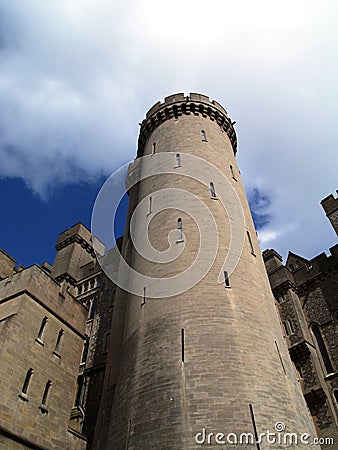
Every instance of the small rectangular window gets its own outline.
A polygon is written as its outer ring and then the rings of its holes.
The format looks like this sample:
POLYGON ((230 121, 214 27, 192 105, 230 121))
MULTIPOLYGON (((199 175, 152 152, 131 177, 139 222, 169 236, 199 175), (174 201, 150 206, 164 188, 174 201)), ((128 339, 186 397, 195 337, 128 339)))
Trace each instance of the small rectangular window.
POLYGON ((90 308, 88 318, 88 320, 93 320, 94 318, 96 309, 97 301, 96 297, 90 301, 90 308))
POLYGON ((185 348, 184 333, 184 329, 181 329, 181 358, 183 363, 184 363, 185 357, 185 348))
POLYGON ((248 242, 249 242, 251 252, 253 256, 256 256, 254 250, 251 238, 249 231, 247 231, 248 242))
POLYGON ((21 392, 22 394, 26 395, 33 372, 33 369, 31 368, 27 371, 26 375, 21 392))
POLYGON ((230 169, 232 178, 236 181, 237 181, 237 180, 234 173, 233 167, 234 166, 230 165, 230 169))
POLYGON ((57 340, 55 346, 55 350, 53 350, 57 353, 59 353, 61 346, 62 341, 64 333, 64 331, 65 330, 61 329, 58 334, 57 340))
POLYGON ((147 215, 150 215, 152 212, 152 198, 150 195, 149 200, 149 207, 147 215))
POLYGON ((178 233, 178 237, 177 242, 182 242, 183 240, 183 235, 182 224, 182 220, 180 217, 178 220, 178 227, 177 229, 178 233))
POLYGON ((284 320, 283 322, 282 322, 286 337, 287 336, 289 336, 289 332, 287 324, 284 320))
POLYGON ((230 288, 230 283, 228 273, 227 271, 224 271, 224 279, 225 287, 230 288))
POLYGON ((77 384, 75 397, 74 402, 74 406, 81 406, 82 402, 82 400, 83 394, 82 396, 84 385, 84 376, 82 375, 80 375, 77 380, 77 384))
POLYGON ((217 198, 215 190, 214 183, 212 182, 210 182, 210 194, 212 199, 213 197, 213 199, 217 198))
POLYGON ((201 130, 201 140, 205 142, 207 141, 206 134, 204 130, 201 130))
POLYGON ((290 336, 290 335, 294 334, 294 329, 292 321, 289 319, 286 321, 282 321, 283 325, 286 336, 290 336))
POLYGON ((45 330, 48 320, 48 318, 46 317, 44 317, 41 324, 38 335, 38 339, 42 342, 43 342, 43 338, 44 336, 45 330))
POLYGON ((175 168, 181 167, 180 156, 180 155, 178 152, 175 157, 175 168))
POLYGON ((146 287, 143 287, 143 296, 141 306, 143 306, 146 302, 146 287))
POLYGON ((85 339, 82 354, 81 361, 80 365, 85 364, 88 355, 89 345, 89 338, 85 339))
POLYGON ((49 393, 52 385, 52 381, 50 380, 48 380, 46 384, 42 399, 41 404, 42 405, 46 405, 49 393))
POLYGON ((152 145, 152 154, 155 154, 156 152, 156 145, 155 141, 152 145))

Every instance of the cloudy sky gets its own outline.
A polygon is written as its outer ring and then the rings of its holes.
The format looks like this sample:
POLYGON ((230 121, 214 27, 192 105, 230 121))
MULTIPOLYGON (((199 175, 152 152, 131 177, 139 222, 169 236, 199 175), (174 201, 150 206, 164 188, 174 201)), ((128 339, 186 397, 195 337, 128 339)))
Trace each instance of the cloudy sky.
POLYGON ((0 183, 2 202, 0 246, 26 264, 54 258, 49 253, 59 232, 80 220, 88 225, 93 201, 106 176, 135 156, 139 124, 152 104, 175 92, 200 92, 221 103, 235 122, 239 142, 238 162, 258 228, 262 248, 274 248, 285 257, 288 249, 310 258, 336 244, 335 236, 319 204, 320 200, 337 190, 338 108, 338 3, 334 0, 235 1, 221 0, 173 0, 166 2, 151 0, 0 0, 0 183))

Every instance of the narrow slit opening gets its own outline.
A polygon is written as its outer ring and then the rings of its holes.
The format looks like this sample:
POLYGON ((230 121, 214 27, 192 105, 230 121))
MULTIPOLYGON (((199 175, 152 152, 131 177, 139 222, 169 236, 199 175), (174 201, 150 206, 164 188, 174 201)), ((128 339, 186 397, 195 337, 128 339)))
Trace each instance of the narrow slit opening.
POLYGON ((225 287, 229 288, 231 287, 230 284, 229 276, 227 271, 224 271, 224 281, 225 287))
POLYGON ((185 358, 185 350, 184 345, 185 347, 184 336, 184 329, 181 329, 181 359, 184 364, 185 358))

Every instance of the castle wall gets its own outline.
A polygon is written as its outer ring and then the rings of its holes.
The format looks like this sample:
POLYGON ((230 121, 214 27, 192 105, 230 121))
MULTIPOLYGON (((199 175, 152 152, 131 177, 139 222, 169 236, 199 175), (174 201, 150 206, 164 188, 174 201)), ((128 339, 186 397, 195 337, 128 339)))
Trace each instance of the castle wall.
POLYGON ((328 218, 336 233, 337 235, 338 233, 338 197, 334 197, 332 194, 327 197, 321 201, 321 204, 328 218))
MULTIPOLYGON (((336 287, 337 279, 337 245, 331 249, 332 254, 328 256, 324 253, 317 256, 311 260, 307 260, 290 252, 285 267, 281 264, 276 270, 271 263, 272 255, 277 253, 273 250, 266 250, 263 254, 280 317, 284 335, 296 372, 320 439, 332 439, 338 443, 337 395, 338 381, 337 349, 338 345, 337 324, 337 291, 336 287)), ((332 449, 332 444, 323 444, 322 449, 332 449)))
POLYGON ((0 410, 0 448, 7 449, 25 448, 66 449, 85 449, 86 442, 68 432, 68 423, 74 395, 77 374, 83 341, 85 318, 85 309, 68 292, 63 292, 59 285, 37 266, 33 266, 14 275, 11 281, 5 279, 0 282, 0 333, 1 337, 0 394, 1 401, 0 410), (32 374, 25 388, 25 380, 30 369, 32 374), (45 398, 43 397, 48 383, 51 383, 45 398), (41 326, 45 320, 45 326, 42 331, 41 326), (62 335, 57 346, 60 331, 62 335))

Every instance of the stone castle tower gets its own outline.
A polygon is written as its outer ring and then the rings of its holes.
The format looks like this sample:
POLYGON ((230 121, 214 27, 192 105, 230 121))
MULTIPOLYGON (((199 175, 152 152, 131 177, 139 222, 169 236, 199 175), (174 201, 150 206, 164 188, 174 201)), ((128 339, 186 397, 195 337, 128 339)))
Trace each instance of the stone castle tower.
MULTIPOLYGON (((129 190, 130 202, 122 253, 126 261, 138 272, 151 279, 173 278, 177 292, 172 296, 153 294, 155 281, 140 286, 143 294, 129 293, 117 288, 105 379, 93 446, 97 449, 179 449, 198 448, 203 440, 211 448, 218 448, 228 434, 276 432, 274 427, 277 422, 284 422, 288 433, 307 433, 315 437, 315 432, 285 344, 251 215, 236 161, 236 135, 231 120, 221 105, 205 96, 197 94, 175 94, 156 104, 150 109, 141 125, 138 153, 130 174, 139 163, 145 172, 151 161, 165 154, 163 173, 142 179, 129 190), (155 249, 164 253, 169 249, 180 254, 174 261, 159 262, 149 261, 134 248, 129 229, 132 214, 142 201, 147 206, 144 212, 149 219, 149 228, 143 232, 155 249), (218 239, 215 258, 206 274, 199 265, 191 276, 202 275, 189 289, 185 289, 186 278, 178 276, 192 266, 209 258, 215 235, 208 231, 215 225, 218 239), (182 189, 182 198, 179 205, 163 209, 156 194, 162 190, 162 200, 170 196, 170 189, 182 189), (199 179, 185 175, 201 157, 199 179)), ((286 448, 263 440, 265 449, 286 448)), ((306 444, 298 443, 297 448, 309 448, 306 444)), ((254 448, 251 444, 239 448, 254 448)))

